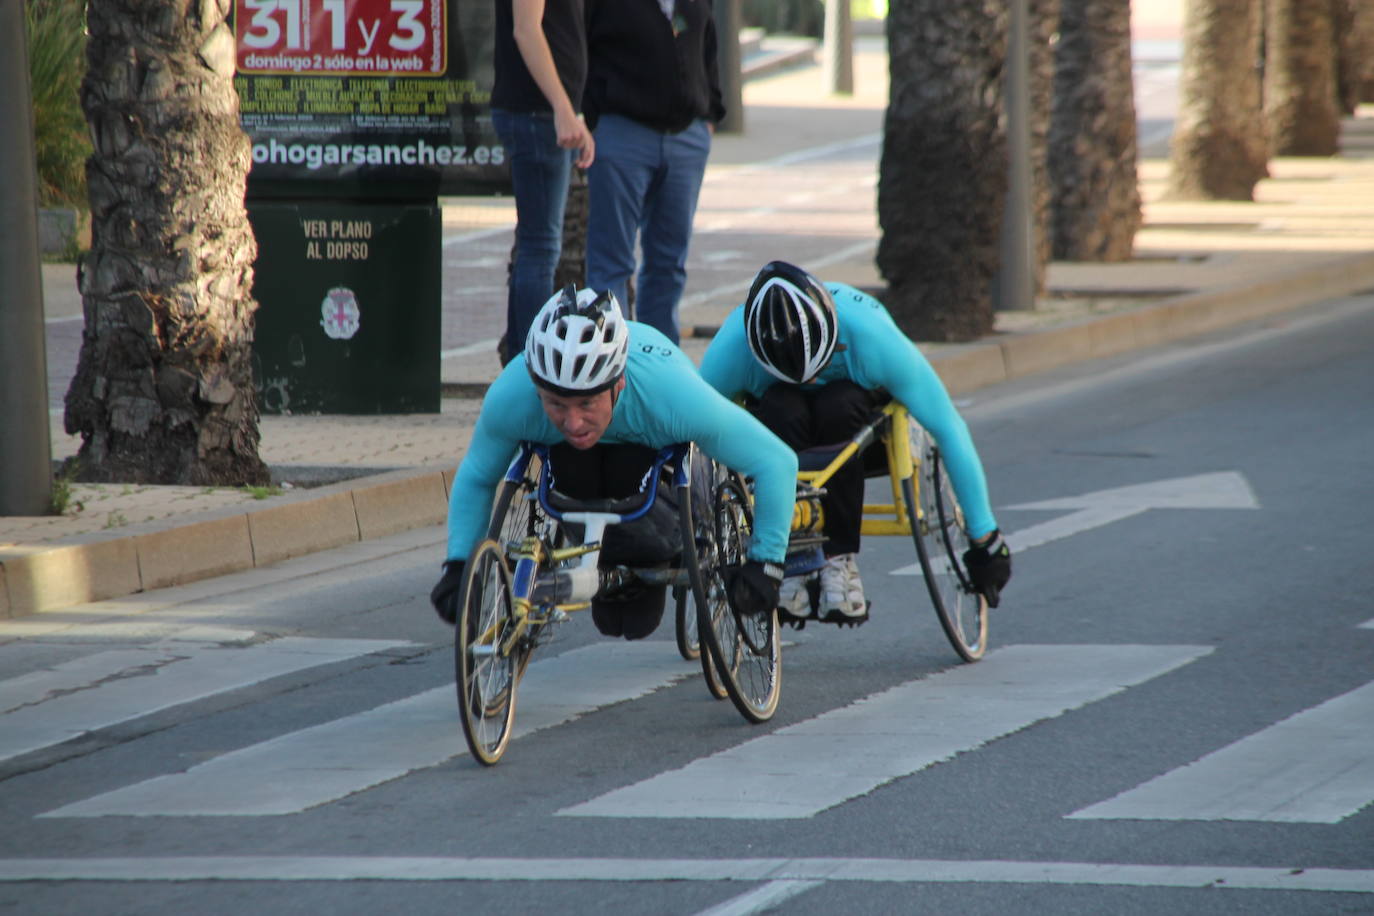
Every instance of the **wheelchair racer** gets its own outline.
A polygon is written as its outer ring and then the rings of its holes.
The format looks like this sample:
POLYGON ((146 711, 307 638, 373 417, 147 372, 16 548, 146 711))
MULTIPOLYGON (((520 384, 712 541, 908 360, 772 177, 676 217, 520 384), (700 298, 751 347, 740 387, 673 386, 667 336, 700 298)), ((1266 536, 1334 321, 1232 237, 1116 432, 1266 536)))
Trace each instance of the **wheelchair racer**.
MULTIPOLYGON (((824 284, 804 270, 780 260, 765 265, 753 281, 746 302, 728 316, 702 358, 701 374, 718 392, 732 399, 744 396, 749 410, 797 451, 846 441, 891 394, 935 439, 964 512, 972 546, 963 557, 972 583, 994 608, 1011 575, 1011 556, 991 510, 983 468, 967 427, 933 368, 879 301, 846 284, 824 284)), ((852 460, 828 481, 823 499, 826 563, 819 573, 819 620, 856 625, 867 619, 867 604, 855 560, 859 547, 865 469, 862 460, 852 460)), ((787 578, 780 597, 784 618, 807 619, 812 613, 804 577, 787 578)))
MULTIPOLYGON (((445 571, 430 595, 437 614, 450 625, 457 617, 466 559, 487 530, 496 489, 522 440, 547 444, 555 491, 573 499, 619 498, 637 493, 658 449, 675 443, 694 442, 707 456, 755 480, 754 531, 746 562, 727 572, 727 595, 739 613, 764 614, 776 607, 794 503, 797 465, 795 453, 749 413, 707 386, 688 357, 656 329, 624 319, 614 295, 569 286, 549 299, 534 318, 523 353, 506 366, 489 389, 451 490, 445 571)), ((660 502, 642 520, 608 527, 599 559, 600 566, 668 564, 678 550, 676 513, 660 502)), ((625 594, 599 595, 592 601, 593 621, 602 634, 633 639, 647 637, 661 621, 667 586, 648 586, 625 594)))

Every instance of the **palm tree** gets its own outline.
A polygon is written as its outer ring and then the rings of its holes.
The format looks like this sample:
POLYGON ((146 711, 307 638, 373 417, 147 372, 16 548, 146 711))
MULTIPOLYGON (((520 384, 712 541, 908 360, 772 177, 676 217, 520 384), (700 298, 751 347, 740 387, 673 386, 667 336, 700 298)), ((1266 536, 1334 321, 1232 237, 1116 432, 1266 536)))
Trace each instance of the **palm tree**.
POLYGON ((1165 196, 1175 199, 1253 200, 1254 185, 1267 174, 1268 150, 1264 127, 1259 64, 1263 0, 1189 0, 1185 6, 1183 56, 1179 92, 1180 102, 1171 145, 1170 176, 1165 196))
POLYGON ((1129 0, 1063 0, 1056 60, 1054 103, 1050 140, 1049 170, 1054 191, 1053 255, 1056 259, 1086 261, 1123 261, 1132 256, 1135 235, 1143 220, 1137 177, 1137 134, 1133 90, 1129 0))
POLYGON ((148 0, 89 0, 87 70, 81 97, 95 147, 86 169, 92 219, 92 244, 79 269, 86 321, 78 367, 66 397, 66 430, 83 438, 77 460, 80 479, 199 485, 264 484, 270 477, 258 454, 258 411, 250 372, 254 302, 250 293, 256 247, 243 204, 251 147, 238 122, 238 101, 232 82, 235 64, 234 39, 226 19, 230 4, 148 0))
POLYGON ((1034 243, 1033 260, 1034 297, 1038 298, 1045 293, 1047 268, 1053 253, 1052 244, 1053 190, 1049 170, 1049 140, 1054 93, 1056 37, 1060 28, 1061 0, 1029 0, 1027 52, 1029 84, 1029 143, 1031 155, 1031 201, 1034 243))
POLYGON ((1008 20, 1006 3, 988 0, 893 0, 889 7, 886 26, 889 50, 890 90, 879 171, 878 212, 882 233, 876 264, 888 285, 884 300, 903 331, 919 340, 949 341, 977 339, 993 329, 990 287, 999 263, 999 235, 1007 187, 1007 147, 1003 117, 1003 82, 1008 20))
POLYGON ((1341 114, 1338 72, 1340 35, 1336 34, 1332 0, 1265 0, 1265 63, 1263 89, 1265 116, 1271 150, 1277 155, 1328 156, 1338 152, 1341 114))

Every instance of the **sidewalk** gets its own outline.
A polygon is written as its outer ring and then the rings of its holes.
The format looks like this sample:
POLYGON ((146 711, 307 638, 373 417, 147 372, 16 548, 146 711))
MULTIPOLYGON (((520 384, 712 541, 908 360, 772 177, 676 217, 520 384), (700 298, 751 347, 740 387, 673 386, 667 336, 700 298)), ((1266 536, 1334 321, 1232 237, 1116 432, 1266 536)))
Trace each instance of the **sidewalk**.
MULTIPOLYGON (((17 617, 270 564, 295 556, 445 521, 447 488, 481 403, 473 397, 445 397, 440 414, 366 417, 264 416, 261 451, 279 486, 267 490, 74 484, 66 515, 0 519, 0 617, 17 617)), ((952 391, 960 393, 1074 363, 1186 338, 1374 287, 1374 108, 1345 123, 1342 156, 1327 160, 1276 159, 1250 204, 1160 203, 1168 162, 1146 157, 1139 168, 1147 222, 1136 238, 1137 259, 1123 264, 1054 263, 1048 272, 1049 295, 1032 310, 999 313, 996 333, 979 343, 922 346, 952 391)), ((881 39, 861 39, 855 55, 855 95, 838 99, 827 94, 819 62, 803 62, 745 82, 745 132, 717 137, 702 195, 683 311, 684 349, 698 360, 712 328, 739 302, 763 251, 804 252, 796 258, 826 278, 881 288, 872 256, 877 244, 876 171, 886 93, 886 62, 881 39)), ((479 391, 498 369, 493 348, 480 341, 443 362, 443 380, 454 391, 479 391)), ((71 270, 46 266, 48 312, 76 295, 71 270)), ((53 417, 53 457, 73 455, 79 443, 64 433, 59 411, 53 417)))

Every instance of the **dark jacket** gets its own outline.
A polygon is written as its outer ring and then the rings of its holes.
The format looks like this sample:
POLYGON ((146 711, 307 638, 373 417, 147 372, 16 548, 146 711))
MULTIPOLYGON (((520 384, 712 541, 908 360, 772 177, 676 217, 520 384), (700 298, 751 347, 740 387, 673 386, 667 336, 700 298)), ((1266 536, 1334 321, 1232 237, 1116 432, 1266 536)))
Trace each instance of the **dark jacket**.
POLYGON ((719 83, 717 40, 711 0, 677 0, 671 23, 655 0, 586 0, 589 70, 582 108, 589 126, 594 126, 601 114, 617 114, 664 132, 680 132, 700 117, 719 123, 725 112, 719 83))
MULTIPOLYGON (((490 107, 516 112, 551 111, 551 105, 529 72, 514 37, 512 0, 495 0, 494 81, 490 107)), ((587 52, 585 36, 585 16, 582 0, 547 0, 541 24, 562 84, 575 110, 579 112, 587 68, 587 52)))

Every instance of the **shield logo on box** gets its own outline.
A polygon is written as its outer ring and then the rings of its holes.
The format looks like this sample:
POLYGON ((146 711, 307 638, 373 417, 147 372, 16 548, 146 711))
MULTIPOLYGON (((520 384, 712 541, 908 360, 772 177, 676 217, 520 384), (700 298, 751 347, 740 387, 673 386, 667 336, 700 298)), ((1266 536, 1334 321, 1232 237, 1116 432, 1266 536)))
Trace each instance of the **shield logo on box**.
POLYGON ((329 290, 321 305, 322 319, 321 323, 326 335, 333 339, 351 339, 360 329, 360 310, 355 294, 345 287, 336 287, 329 290))

